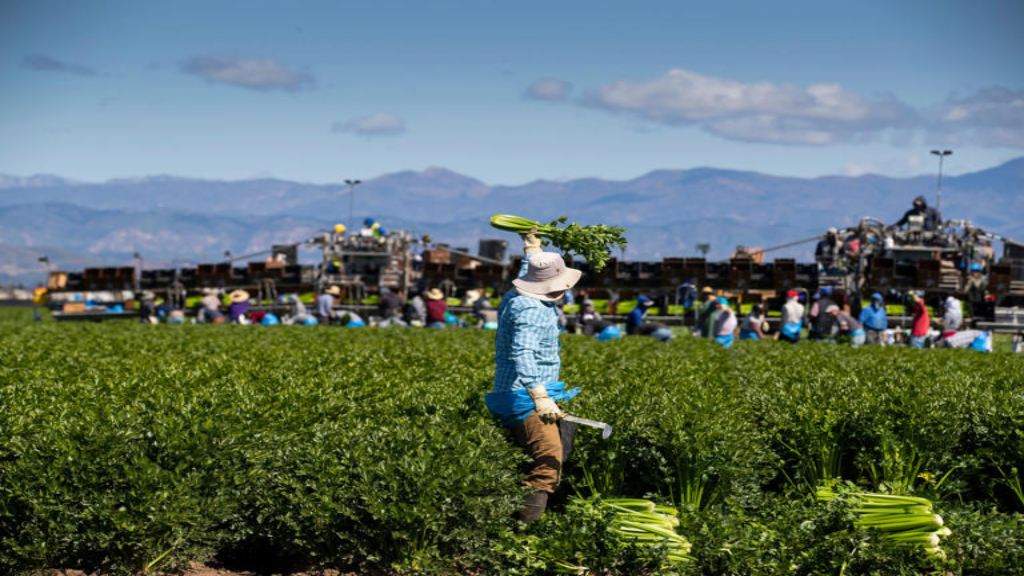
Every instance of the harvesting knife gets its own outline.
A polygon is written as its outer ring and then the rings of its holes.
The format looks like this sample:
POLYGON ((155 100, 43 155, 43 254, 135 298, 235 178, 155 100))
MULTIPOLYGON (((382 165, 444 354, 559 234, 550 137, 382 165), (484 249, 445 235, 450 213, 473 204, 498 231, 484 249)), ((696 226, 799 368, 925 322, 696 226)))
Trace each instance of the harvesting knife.
POLYGON ((609 424, 602 422, 574 416, 572 415, 566 414, 560 419, 580 425, 596 428, 602 430, 601 436, 602 440, 609 438, 612 433, 612 428, 609 424))

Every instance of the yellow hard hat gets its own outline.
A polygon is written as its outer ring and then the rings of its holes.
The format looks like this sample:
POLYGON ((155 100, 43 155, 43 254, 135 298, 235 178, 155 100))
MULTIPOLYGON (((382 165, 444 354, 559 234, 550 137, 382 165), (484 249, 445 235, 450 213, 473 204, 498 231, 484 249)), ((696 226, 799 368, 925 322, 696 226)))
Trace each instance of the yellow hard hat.
POLYGON ((336 224, 334 227, 334 232, 337 233, 344 233, 346 230, 346 226, 343 224, 336 224))

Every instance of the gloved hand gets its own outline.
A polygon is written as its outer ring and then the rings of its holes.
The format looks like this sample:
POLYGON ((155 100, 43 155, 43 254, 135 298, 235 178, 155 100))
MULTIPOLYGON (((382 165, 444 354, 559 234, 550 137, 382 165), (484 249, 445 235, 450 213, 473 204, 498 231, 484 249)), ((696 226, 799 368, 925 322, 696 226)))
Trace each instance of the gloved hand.
POLYGON ((535 229, 530 232, 522 235, 524 243, 524 254, 529 255, 542 252, 541 244, 541 240, 535 233, 535 229))
POLYGON ((546 423, 553 423, 559 420, 563 415, 563 413, 554 400, 549 397, 544 386, 540 385, 533 388, 527 389, 535 404, 535 410, 539 418, 546 423))

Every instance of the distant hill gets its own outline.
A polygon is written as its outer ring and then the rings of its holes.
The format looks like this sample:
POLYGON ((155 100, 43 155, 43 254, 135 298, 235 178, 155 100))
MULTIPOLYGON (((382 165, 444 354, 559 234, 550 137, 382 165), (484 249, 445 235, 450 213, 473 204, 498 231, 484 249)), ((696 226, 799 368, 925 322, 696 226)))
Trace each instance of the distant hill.
MULTIPOLYGON (((492 186, 440 167, 417 172, 405 171, 368 180, 356 188, 356 220, 372 215, 389 227, 428 232, 439 241, 474 248, 479 238, 500 235, 486 224, 490 214, 504 212, 546 220, 564 214, 579 222, 619 224, 628 227, 628 259, 657 259, 665 256, 695 254, 696 243, 710 242, 712 258, 724 258, 738 245, 765 247, 819 234, 829 226, 853 226, 863 214, 891 221, 899 217, 917 194, 935 201, 935 177, 892 178, 874 175, 805 179, 710 168, 654 171, 631 180, 580 179, 561 182, 540 180, 518 186, 492 186)), ((320 185, 279 180, 212 181, 162 176, 82 184, 51 175, 22 177, 0 175, 0 274, 1 281, 38 275, 38 265, 11 264, 15 249, 23 262, 26 247, 57 246, 68 262, 50 256, 60 266, 72 267, 71 261, 127 263, 136 250, 151 264, 221 259, 225 249, 240 254, 306 238, 316 231, 348 219, 349 193, 343 184, 320 185)), ((943 212, 946 217, 968 219, 991 231, 1024 239, 1024 161, 1023 157, 997 167, 944 180, 943 212)), ((809 258, 809 245, 774 254, 809 258)))

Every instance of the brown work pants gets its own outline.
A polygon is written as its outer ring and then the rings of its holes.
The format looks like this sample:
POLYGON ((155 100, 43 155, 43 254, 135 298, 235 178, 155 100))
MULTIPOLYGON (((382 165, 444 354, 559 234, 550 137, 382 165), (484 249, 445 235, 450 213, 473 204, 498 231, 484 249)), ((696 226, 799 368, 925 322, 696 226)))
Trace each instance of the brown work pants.
POLYGON ((524 422, 513 429, 516 441, 526 452, 531 460, 526 466, 525 472, 526 476, 524 482, 536 490, 544 491, 550 494, 554 492, 560 479, 563 456, 563 449, 559 425, 555 423, 544 423, 534 411, 524 422))

